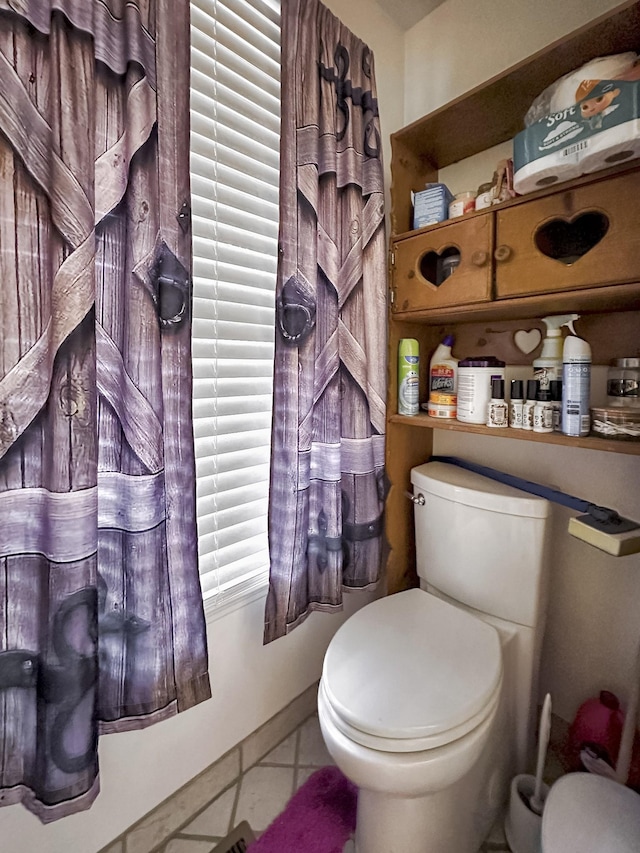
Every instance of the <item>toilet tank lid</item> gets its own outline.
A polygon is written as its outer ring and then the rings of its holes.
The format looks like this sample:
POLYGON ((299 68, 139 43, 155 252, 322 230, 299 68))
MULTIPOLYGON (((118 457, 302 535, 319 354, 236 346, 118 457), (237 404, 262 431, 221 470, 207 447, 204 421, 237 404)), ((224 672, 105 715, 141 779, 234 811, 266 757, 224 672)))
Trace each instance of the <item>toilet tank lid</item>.
POLYGON ((545 803, 542 826, 542 850, 546 853, 564 853, 569 850, 578 850, 582 853, 637 853, 640 849, 640 796, 630 789, 609 779, 588 773, 579 772, 563 776, 553 785, 545 803))
POLYGON ((544 499, 462 468, 442 462, 428 462, 411 469, 411 483, 426 493, 468 506, 511 515, 535 518, 546 518, 550 512, 549 502, 544 499))

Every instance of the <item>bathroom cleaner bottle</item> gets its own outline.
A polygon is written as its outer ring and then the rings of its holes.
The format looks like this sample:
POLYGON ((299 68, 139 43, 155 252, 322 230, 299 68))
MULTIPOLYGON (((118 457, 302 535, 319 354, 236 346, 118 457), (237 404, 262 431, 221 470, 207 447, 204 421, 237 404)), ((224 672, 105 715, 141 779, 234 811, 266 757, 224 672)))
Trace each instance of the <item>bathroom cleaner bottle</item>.
POLYGON ((547 329, 540 356, 533 361, 533 376, 539 383, 539 390, 550 390, 550 381, 562 379, 563 343, 561 328, 567 325, 575 335, 572 322, 580 318, 578 314, 567 314, 541 318, 547 329))
POLYGON ((455 418, 457 407, 457 382, 458 360, 452 356, 451 351, 455 340, 452 335, 447 335, 436 349, 430 361, 429 370, 429 384, 428 413, 430 417, 445 418, 455 418))
POLYGON ((561 427, 563 435, 574 436, 587 436, 590 429, 590 395, 591 373, 591 349, 589 344, 584 340, 576 336, 570 336, 565 339, 563 350, 562 403, 561 427))
POLYGON ((399 340, 398 367, 398 413, 402 415, 416 415, 419 411, 419 345, 417 339, 406 338, 399 340))

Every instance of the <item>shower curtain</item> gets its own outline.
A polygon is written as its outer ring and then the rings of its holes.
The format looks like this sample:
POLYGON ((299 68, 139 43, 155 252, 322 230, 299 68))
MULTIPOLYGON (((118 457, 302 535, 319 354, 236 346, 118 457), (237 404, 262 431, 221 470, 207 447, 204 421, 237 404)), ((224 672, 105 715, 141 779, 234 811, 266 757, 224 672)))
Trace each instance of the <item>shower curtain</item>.
POLYGON ((45 822, 89 806, 98 791, 97 735, 140 728, 209 698, 205 629, 197 566, 190 363, 189 10, 188 0, 0 0, 0 805, 20 802, 45 822))
POLYGON ((270 584, 265 617, 265 642, 291 631, 311 610, 334 610, 341 607, 343 588, 367 588, 379 581, 384 549, 383 523, 386 348, 386 251, 381 143, 373 58, 369 49, 317 0, 282 0, 282 105, 279 262, 276 298, 276 331, 272 455, 269 520, 270 584))

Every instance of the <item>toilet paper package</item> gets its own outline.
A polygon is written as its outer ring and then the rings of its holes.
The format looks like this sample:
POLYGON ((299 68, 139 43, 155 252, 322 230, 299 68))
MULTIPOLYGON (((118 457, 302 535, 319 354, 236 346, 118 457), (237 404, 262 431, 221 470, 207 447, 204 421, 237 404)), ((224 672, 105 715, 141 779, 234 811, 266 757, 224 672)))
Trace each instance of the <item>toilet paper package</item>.
POLYGON ((640 81, 606 80, 583 80, 576 93, 579 100, 571 106, 542 118, 514 137, 514 190, 522 194, 640 157, 640 81))

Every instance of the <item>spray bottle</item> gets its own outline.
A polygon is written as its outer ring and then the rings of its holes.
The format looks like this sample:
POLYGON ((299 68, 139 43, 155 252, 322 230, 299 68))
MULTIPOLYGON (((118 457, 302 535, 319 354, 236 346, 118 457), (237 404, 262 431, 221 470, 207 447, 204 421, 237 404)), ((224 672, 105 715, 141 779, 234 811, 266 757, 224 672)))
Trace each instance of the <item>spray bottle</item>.
POLYGON ((544 339, 540 356, 533 361, 533 375, 539 382, 539 390, 544 391, 550 391, 550 381, 555 380, 561 380, 562 376, 563 352, 563 342, 561 330, 563 325, 572 328, 572 323, 580 317, 576 314, 567 314, 542 318, 542 322, 546 325, 547 333, 544 339))
POLYGON ((590 429, 590 391, 591 369, 591 349, 589 343, 576 336, 572 321, 569 326, 573 334, 565 339, 563 350, 562 403, 561 429, 563 434, 571 436, 587 436, 590 429))
POLYGON ((419 411, 419 345, 417 339, 406 338, 399 340, 398 367, 398 413, 402 415, 416 415, 419 411))

